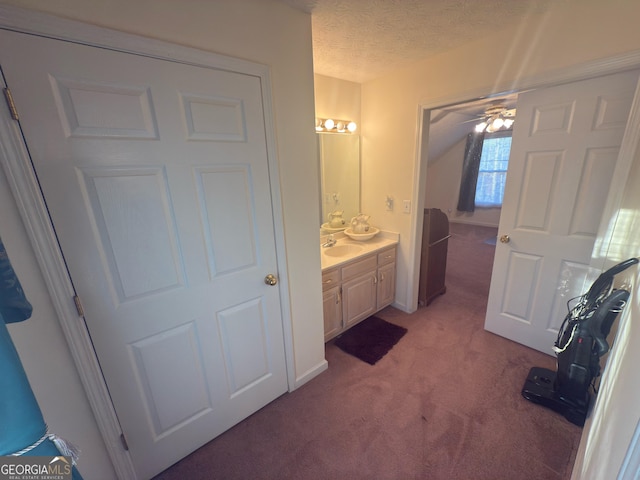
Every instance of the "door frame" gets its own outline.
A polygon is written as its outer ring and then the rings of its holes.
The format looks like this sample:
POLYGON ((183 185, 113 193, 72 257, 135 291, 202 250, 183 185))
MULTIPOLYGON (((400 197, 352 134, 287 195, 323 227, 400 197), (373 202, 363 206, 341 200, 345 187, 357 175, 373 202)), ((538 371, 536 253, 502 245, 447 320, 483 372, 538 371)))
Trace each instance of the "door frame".
MULTIPOLYGON (((413 202, 423 208, 415 208, 411 221, 410 256, 413 260, 409 273, 408 303, 415 311, 417 307, 420 259, 420 249, 423 226, 423 217, 420 213, 424 207, 426 192, 429 129, 431 110, 439 109, 454 104, 472 102, 480 99, 539 88, 550 87, 640 68, 640 51, 629 53, 562 69, 547 74, 522 79, 516 86, 504 84, 494 87, 481 88, 464 94, 441 98, 418 105, 417 119, 416 160, 413 202)), ((640 147, 640 78, 631 107, 610 189, 601 219, 613 219, 622 199, 629 171, 640 147)), ((629 471, 635 472, 632 467, 640 464, 640 423, 629 441, 623 463, 619 466, 618 479, 630 478, 629 471)), ((612 234, 601 221, 597 237, 604 239, 599 250, 605 254, 595 259, 592 253, 590 267, 599 272, 604 269, 612 234)), ((592 440, 591 435, 599 436, 599 432, 585 430, 581 438, 581 447, 586 438, 592 440)), ((598 416, 602 410, 601 402, 596 402, 593 414, 598 416)))
MULTIPOLYGON (((45 283, 101 434, 117 475, 121 479, 135 479, 136 474, 128 451, 124 450, 120 437, 122 433, 84 321, 80 321, 73 299, 75 292, 53 229, 19 125, 12 119, 6 106, 1 106, 0 111, 0 161, 43 275, 45 283)), ((270 72, 268 66, 227 56, 95 26, 10 6, 0 5, 0 29, 38 35, 52 39, 61 40, 164 60, 251 75, 259 78, 263 104, 268 166, 272 204, 284 339, 288 389, 292 390, 296 384, 294 362, 292 327, 284 235, 282 207, 276 144, 270 72)))
MULTIPOLYGON (((412 202, 419 207, 412 212, 409 257, 413 262, 409 265, 408 280, 407 305, 409 313, 417 309, 420 265, 420 249, 423 226, 423 216, 420 214, 425 204, 428 161, 428 143, 431 111, 456 104, 473 102, 481 99, 522 92, 529 90, 555 86, 640 68, 640 51, 636 51, 557 70, 548 73, 522 78, 516 82, 503 82, 499 84, 474 89, 461 94, 437 98, 417 105, 416 118, 416 137, 413 194, 412 202)), ((602 218, 611 213, 619 201, 620 195, 615 196, 610 192, 602 218)), ((632 139, 625 134, 621 148, 620 158, 625 159, 622 154, 631 148, 632 139)), ((624 187, 624 178, 617 169, 612 180, 612 188, 615 186, 624 187)), ((634 115, 633 105, 629 119, 634 115)))

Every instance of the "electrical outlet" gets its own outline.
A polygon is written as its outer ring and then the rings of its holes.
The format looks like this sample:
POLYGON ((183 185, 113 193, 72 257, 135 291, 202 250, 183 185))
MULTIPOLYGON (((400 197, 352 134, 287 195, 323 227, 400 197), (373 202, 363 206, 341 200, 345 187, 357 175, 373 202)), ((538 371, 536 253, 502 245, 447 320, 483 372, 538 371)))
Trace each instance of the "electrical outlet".
POLYGON ((411 201, 409 200, 403 200, 403 212, 406 213, 411 213, 411 201))

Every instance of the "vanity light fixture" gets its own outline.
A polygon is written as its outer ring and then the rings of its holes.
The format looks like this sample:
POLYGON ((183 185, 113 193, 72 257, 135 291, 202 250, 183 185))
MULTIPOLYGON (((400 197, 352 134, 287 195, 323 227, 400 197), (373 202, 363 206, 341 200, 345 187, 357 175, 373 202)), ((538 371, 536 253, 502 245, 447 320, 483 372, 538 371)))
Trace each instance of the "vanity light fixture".
POLYGON ((317 132, 334 133, 351 133, 355 132, 357 128, 357 124, 355 122, 346 120, 336 120, 329 118, 328 119, 316 118, 316 128, 315 126, 317 132))

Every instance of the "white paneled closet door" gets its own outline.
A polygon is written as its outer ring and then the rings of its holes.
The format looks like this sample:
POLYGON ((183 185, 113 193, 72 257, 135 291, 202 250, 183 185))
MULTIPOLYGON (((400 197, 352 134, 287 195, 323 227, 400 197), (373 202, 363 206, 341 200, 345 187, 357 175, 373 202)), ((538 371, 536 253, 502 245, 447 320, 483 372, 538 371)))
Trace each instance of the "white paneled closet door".
POLYGON ((264 276, 277 273, 273 217, 260 77, 172 62, 7 31, 0 31, 0 64, 20 114, 20 124, 75 288, 84 306, 85 320, 139 477, 150 478, 285 392, 287 384, 279 285, 266 285, 264 276))

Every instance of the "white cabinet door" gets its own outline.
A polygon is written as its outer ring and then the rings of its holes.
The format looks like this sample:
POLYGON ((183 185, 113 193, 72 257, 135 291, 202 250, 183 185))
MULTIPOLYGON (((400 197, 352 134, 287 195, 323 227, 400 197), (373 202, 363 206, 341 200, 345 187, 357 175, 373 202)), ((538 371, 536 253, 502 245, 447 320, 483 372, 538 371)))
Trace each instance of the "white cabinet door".
POLYGON ((603 77, 534 91, 519 95, 499 233, 506 243, 497 243, 485 325, 488 330, 543 352, 550 353, 560 325, 567 311, 566 304, 569 299, 584 292, 590 286, 585 284, 592 251, 605 204, 638 78, 638 71, 603 77))
POLYGON ((368 273, 343 283, 342 288, 343 312, 344 326, 349 327, 375 313, 376 309, 376 280, 375 271, 368 273))
POLYGON ((325 342, 337 335, 342 329, 342 308, 341 301, 340 286, 336 286, 324 291, 323 296, 324 331, 325 342))
POLYGON ((393 302, 395 297, 395 277, 396 267, 395 263, 391 263, 378 268, 378 272, 377 276, 378 280, 377 293, 377 310, 380 310, 393 302))
POLYGON ((0 31, 0 64, 20 113, 20 123, 72 279, 85 309, 85 320, 140 479, 153 476, 287 391, 279 286, 266 286, 264 276, 277 273, 263 106, 259 77, 171 62, 11 32, 0 31))

